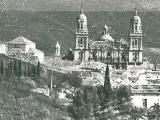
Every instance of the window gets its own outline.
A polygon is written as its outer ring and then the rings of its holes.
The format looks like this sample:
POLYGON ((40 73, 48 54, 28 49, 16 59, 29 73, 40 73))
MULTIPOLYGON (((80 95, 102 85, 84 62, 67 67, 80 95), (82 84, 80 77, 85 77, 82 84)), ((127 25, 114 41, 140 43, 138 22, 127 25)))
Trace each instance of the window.
POLYGON ((83 44, 83 38, 79 38, 78 40, 79 44, 83 44))
POLYGON ((147 99, 142 99, 144 109, 145 108, 147 108, 147 99))
POLYGON ((138 48, 138 39, 133 39, 132 42, 132 47, 134 48, 138 48))
POLYGON ((136 38, 135 40, 135 46, 139 45, 138 44, 138 42, 136 38))
POLYGON ((137 58, 138 54, 137 53, 133 53, 133 61, 136 62, 137 62, 137 58))
POLYGON ((83 29, 83 23, 81 23, 80 27, 81 25, 81 29, 83 29))
POLYGON ((135 26, 135 30, 137 33, 138 29, 138 26, 136 24, 135 26))

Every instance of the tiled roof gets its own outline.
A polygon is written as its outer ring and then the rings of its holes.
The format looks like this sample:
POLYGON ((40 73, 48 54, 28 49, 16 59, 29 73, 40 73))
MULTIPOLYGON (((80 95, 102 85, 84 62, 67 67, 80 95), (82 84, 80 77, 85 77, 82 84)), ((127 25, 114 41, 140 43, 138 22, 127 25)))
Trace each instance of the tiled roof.
POLYGON ((25 44, 23 45, 28 44, 35 44, 35 43, 27 39, 22 36, 18 37, 15 39, 6 43, 11 44, 25 44))
POLYGON ((148 94, 160 94, 160 86, 158 85, 135 85, 137 86, 133 86, 132 89, 132 93, 135 94, 145 94, 143 93, 148 94))
POLYGON ((43 53, 43 51, 37 50, 39 49, 31 48, 30 48, 28 52, 29 53, 43 53))

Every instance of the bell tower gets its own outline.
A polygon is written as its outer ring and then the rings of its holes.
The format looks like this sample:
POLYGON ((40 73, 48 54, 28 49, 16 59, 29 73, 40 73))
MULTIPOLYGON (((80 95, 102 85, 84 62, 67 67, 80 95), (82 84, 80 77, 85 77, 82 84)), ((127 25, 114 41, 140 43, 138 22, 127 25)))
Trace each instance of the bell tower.
POLYGON ((79 60, 84 61, 88 61, 89 57, 89 53, 88 38, 88 31, 87 22, 87 18, 84 13, 83 9, 81 6, 81 11, 79 17, 77 19, 77 25, 75 35, 75 45, 74 60, 77 61, 79 60))
POLYGON ((134 63, 141 64, 142 64, 143 60, 142 62, 143 55, 142 54, 143 50, 142 43, 142 36, 143 38, 142 29, 141 19, 138 15, 137 11, 136 9, 135 14, 133 18, 131 18, 130 25, 129 40, 129 63, 132 64, 136 64, 134 63))

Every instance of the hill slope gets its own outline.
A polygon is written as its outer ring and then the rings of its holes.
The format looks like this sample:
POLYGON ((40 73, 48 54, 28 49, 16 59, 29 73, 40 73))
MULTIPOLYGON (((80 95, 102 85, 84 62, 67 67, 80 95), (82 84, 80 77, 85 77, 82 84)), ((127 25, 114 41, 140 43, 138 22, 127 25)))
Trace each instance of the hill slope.
MULTIPOLYGON (((70 47, 74 49, 75 40, 74 37, 74 33, 76 26, 76 18, 79 14, 79 12, 68 12, 64 11, 58 12, 31 12, 11 11, 6 11, 5 13, 1 13, 0 16, 0 40, 4 41, 8 41, 13 39, 19 36, 23 36, 37 43, 37 47, 42 50, 46 52, 45 53, 49 55, 53 53, 54 51, 53 46, 55 45, 56 41, 59 41, 62 50, 62 54, 65 54, 70 47)), ((86 14, 88 18, 88 23, 90 38, 96 39, 101 34, 103 25, 104 25, 105 21, 105 16, 106 18, 106 24, 110 26, 111 28, 110 32, 114 39, 119 39, 122 37, 128 39, 128 35, 129 25, 130 18, 135 14, 132 12, 87 12, 86 14)), ((159 41, 160 35, 160 13, 158 12, 142 12, 144 13, 139 13, 139 17, 140 15, 142 19, 144 37, 143 41, 145 46, 159 47, 160 43, 159 41)))
POLYGON ((31 93, 31 89, 33 89, 36 87, 34 81, 29 78, 22 78, 24 79, 14 77, 6 78, 6 79, 1 76, 0 77, 1 84, 0 87, 0 119, 7 120, 12 120, 10 119, 19 120, 40 120, 38 119, 45 120, 50 120, 48 119, 57 120, 65 120, 66 116, 67 118, 67 113, 64 112, 60 110, 53 100, 52 100, 45 96, 45 95, 32 92, 31 93))

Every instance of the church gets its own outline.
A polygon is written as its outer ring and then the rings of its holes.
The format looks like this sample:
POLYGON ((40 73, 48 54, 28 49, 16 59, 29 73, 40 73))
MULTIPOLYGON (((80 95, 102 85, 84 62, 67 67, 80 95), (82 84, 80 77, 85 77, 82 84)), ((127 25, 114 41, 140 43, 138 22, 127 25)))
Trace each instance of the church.
POLYGON ((129 33, 128 37, 128 41, 124 40, 125 39, 116 40, 110 35, 109 31, 109 27, 105 24, 102 30, 102 33, 100 37, 96 40, 91 40, 89 39, 89 35, 87 23, 88 21, 83 9, 82 8, 80 14, 76 22, 77 23, 75 35, 75 44, 74 57, 74 61, 97 61, 107 63, 116 67, 116 68, 123 67, 124 67, 129 64, 135 64, 139 65, 143 63, 142 58, 143 58, 142 54, 143 50, 142 45, 142 28, 141 19, 138 15, 137 11, 135 11, 135 15, 131 18, 130 23, 129 33))

